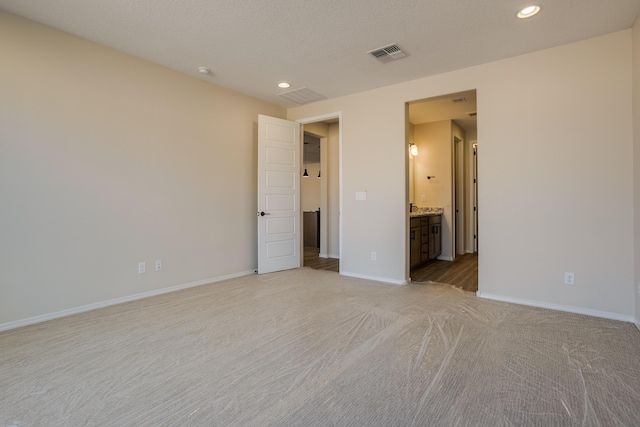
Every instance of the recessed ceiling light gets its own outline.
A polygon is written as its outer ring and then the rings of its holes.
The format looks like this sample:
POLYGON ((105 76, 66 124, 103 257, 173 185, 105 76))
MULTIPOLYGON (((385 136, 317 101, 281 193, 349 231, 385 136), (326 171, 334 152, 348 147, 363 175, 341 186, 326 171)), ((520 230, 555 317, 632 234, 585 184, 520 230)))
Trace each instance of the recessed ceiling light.
POLYGON ((278 87, 283 88, 289 88, 290 86, 290 84, 285 82, 282 82, 278 84, 278 87))
POLYGON ((542 9, 538 6, 533 5, 524 8, 519 11, 516 16, 523 19, 531 17, 537 14, 542 9))
POLYGON ((198 67, 197 69, 199 73, 204 74, 210 74, 211 72, 211 70, 209 68, 205 67, 198 67))

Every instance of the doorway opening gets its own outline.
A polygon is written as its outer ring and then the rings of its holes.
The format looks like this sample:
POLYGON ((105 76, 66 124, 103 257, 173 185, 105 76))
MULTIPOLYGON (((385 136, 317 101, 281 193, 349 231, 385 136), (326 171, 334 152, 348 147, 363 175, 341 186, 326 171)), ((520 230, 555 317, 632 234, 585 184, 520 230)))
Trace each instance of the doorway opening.
POLYGON ((409 158, 408 176, 409 234, 407 264, 412 283, 431 281, 450 284, 474 292, 478 290, 477 205, 477 113, 476 90, 467 91, 408 103, 407 111, 408 133, 407 147, 417 147, 417 155, 408 154, 409 158), (436 246, 441 245, 440 254, 434 257, 423 255, 433 251, 424 249, 436 246))
POLYGON ((301 204, 302 218, 302 266, 339 272, 340 268, 341 239, 340 204, 340 124, 339 115, 312 118, 301 121, 303 137, 302 152, 301 204), (303 176, 306 169, 307 176, 303 176))

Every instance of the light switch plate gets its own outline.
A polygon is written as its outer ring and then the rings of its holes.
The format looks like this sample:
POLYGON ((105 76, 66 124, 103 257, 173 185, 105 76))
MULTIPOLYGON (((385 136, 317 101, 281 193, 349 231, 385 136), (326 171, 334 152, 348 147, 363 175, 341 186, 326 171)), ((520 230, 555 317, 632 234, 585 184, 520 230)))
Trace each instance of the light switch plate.
POLYGON ((367 200, 366 199, 366 192, 360 191, 355 193, 355 199, 361 201, 367 200))

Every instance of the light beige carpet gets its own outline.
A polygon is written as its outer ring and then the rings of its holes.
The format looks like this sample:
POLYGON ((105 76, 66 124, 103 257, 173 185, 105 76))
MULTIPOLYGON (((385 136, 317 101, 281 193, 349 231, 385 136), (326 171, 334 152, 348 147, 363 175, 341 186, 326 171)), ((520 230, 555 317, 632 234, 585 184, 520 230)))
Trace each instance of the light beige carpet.
POLYGON ((76 315, 0 334, 0 426, 506 426, 640 426, 640 334, 632 324, 484 300, 447 285, 420 284, 398 287, 343 277, 328 271, 303 269, 260 276, 249 276, 76 315))

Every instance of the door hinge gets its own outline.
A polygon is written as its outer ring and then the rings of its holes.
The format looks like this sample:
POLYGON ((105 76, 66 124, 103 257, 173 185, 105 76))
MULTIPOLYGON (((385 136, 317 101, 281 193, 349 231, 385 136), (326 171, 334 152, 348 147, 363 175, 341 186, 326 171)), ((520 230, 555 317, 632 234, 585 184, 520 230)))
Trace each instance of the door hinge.
POLYGON ((476 179, 474 177, 473 183, 475 184, 476 183, 476 179))
POLYGON ((476 235, 474 235, 473 238, 476 239, 476 235))
POLYGON ((474 213, 477 209, 474 205, 474 207, 473 211, 474 209, 474 213))

